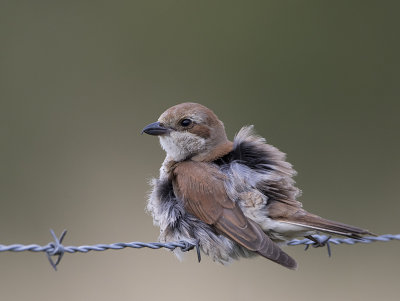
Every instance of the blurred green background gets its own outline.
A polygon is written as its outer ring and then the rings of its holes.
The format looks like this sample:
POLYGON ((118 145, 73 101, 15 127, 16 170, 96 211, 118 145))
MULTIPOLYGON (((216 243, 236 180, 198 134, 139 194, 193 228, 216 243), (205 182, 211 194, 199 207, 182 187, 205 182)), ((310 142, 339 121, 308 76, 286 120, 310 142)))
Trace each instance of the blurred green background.
MULTIPOLYGON (((166 108, 184 101, 195 101, 210 107, 224 121, 230 139, 244 124, 254 124, 258 133, 285 152, 300 174, 295 178, 303 193, 301 200, 306 209, 328 218, 364 227, 378 234, 400 233, 399 175, 400 171, 399 114, 400 21, 398 1, 48 1, 0 1, 0 244, 50 242, 49 227, 59 233, 65 228, 69 230, 64 244, 71 245, 136 241, 157 241, 158 230, 144 211, 149 179, 156 176, 164 155, 154 137, 139 135, 143 126, 156 120, 166 108)), ((212 262, 204 256, 201 264, 197 263, 193 251, 182 264, 168 251, 128 250, 66 255, 55 273, 42 253, 0 253, 0 288, 2 300, 139 300, 148 299, 159 300, 246 300, 276 298, 283 300, 398 300, 400 242, 352 246, 333 246, 333 257, 329 259, 324 249, 314 249, 304 252, 302 247, 285 248, 300 263, 297 272, 289 271, 264 259, 242 260, 225 267, 212 262)))

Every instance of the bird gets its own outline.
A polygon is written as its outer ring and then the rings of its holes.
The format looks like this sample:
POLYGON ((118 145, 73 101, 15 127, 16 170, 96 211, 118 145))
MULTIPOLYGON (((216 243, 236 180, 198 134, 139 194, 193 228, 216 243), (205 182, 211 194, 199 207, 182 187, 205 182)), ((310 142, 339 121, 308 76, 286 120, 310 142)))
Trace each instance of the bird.
MULTIPOLYGON (((159 137, 160 144, 167 154, 161 166, 159 177, 151 180, 151 187, 146 208, 153 218, 153 223, 160 228, 159 242, 167 242, 184 240, 199 245, 200 249, 214 261, 225 264, 242 257, 246 258, 259 255, 290 269, 296 269, 297 262, 281 248, 287 241, 297 237, 305 237, 316 241, 312 235, 321 232, 358 239, 372 233, 365 229, 322 218, 303 209, 301 201, 296 200, 302 192, 295 185, 294 177, 296 173, 291 164, 286 161, 286 155, 277 148, 267 143, 265 139, 255 133, 253 126, 243 126, 231 142, 227 137, 223 123, 212 110, 198 103, 186 102, 171 107, 161 114, 158 120, 144 127, 142 133, 159 137)), ((177 256, 181 257, 181 253, 177 251, 177 256)))

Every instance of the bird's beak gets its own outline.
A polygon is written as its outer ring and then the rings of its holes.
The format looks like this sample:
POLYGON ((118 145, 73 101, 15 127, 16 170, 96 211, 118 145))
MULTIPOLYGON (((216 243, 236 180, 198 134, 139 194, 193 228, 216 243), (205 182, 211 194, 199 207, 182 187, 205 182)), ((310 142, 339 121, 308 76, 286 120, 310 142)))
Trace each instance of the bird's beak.
POLYGON ((161 125, 160 126, 160 122, 156 122, 152 123, 143 128, 142 132, 141 134, 145 133, 151 135, 159 136, 167 134, 170 130, 167 128, 161 125))

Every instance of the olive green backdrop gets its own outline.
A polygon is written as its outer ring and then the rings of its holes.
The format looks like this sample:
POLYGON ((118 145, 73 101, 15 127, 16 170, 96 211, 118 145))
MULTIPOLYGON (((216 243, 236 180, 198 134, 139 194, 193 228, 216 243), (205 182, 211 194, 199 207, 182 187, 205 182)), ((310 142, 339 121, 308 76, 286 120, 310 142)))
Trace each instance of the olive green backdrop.
MULTIPOLYGON (((400 171, 399 114, 400 22, 398 1, 29 1, 2 1, 0 9, 0 243, 49 243, 49 229, 54 228, 58 234, 65 228, 69 230, 64 243, 68 245, 157 240, 158 230, 144 210, 151 177, 156 176, 164 155, 155 137, 139 136, 143 126, 154 121, 169 106, 185 101, 196 101, 212 108, 224 122, 230 139, 244 124, 254 124, 259 134, 288 154, 288 159, 300 173, 295 179, 303 191, 301 199, 307 209, 325 217, 367 228, 376 233, 400 233, 399 175, 400 171)), ((42 253, 0 253, 0 292, 2 300, 216 300, 294 299, 299 300, 398 300, 400 242, 352 246, 333 246, 333 258, 328 258, 325 248, 306 251, 301 246, 285 248, 300 263, 297 272, 289 271, 264 259, 242 260, 225 267, 214 263, 204 256, 200 265, 191 251, 182 264, 170 252, 144 249, 66 255, 55 273, 42 253)))

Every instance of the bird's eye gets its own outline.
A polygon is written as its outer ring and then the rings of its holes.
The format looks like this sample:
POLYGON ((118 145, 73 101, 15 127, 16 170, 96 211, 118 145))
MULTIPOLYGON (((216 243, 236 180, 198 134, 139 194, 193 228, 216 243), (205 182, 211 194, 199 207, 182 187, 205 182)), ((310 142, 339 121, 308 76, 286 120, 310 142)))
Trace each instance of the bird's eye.
POLYGON ((180 121, 180 124, 184 127, 190 126, 189 125, 193 122, 189 119, 184 119, 180 121))

